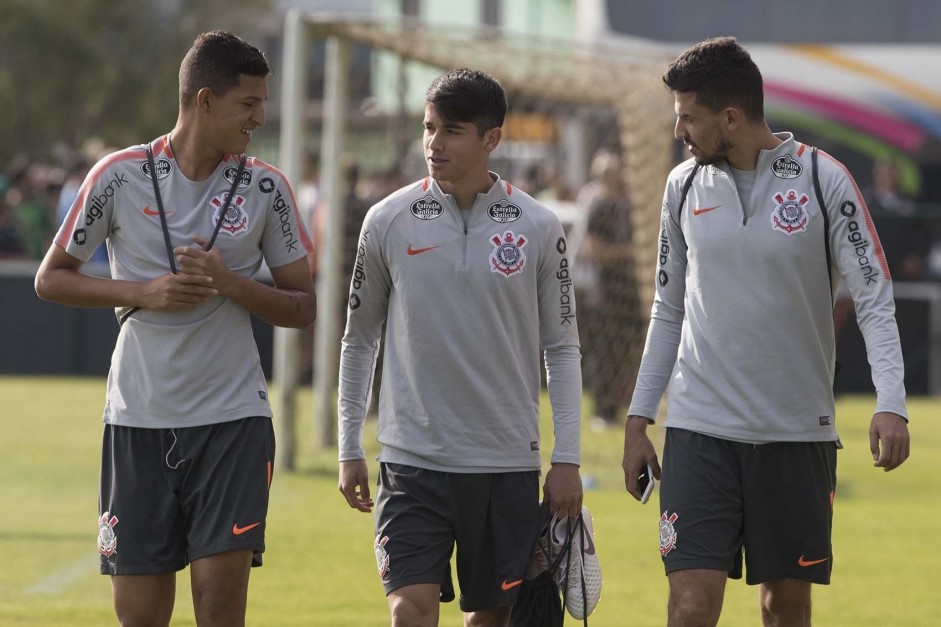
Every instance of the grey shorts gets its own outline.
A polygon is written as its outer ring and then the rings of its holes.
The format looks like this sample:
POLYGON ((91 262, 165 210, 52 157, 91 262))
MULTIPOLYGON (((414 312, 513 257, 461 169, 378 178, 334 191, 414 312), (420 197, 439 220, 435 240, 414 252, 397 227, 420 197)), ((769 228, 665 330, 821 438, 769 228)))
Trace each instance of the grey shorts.
POLYGON ((99 496, 98 543, 101 573, 112 575, 157 574, 178 571, 194 560, 226 551, 247 549, 253 551, 253 566, 260 566, 275 448, 272 421, 266 417, 256 417, 205 426, 175 429, 149 429, 105 424, 99 496))
POLYGON ((707 569, 728 571, 730 578, 741 579, 743 551, 748 584, 756 584, 776 579, 795 579, 824 584, 829 584, 833 561, 831 542, 832 506, 836 482, 836 442, 784 442, 755 445, 730 441, 670 427, 666 433, 660 491, 660 550, 667 573, 685 569, 707 569))
POLYGON ((539 471, 479 474, 448 473, 383 462, 380 467, 376 505, 376 536, 374 545, 379 573, 387 594, 403 586, 422 583, 441 584, 441 601, 453 601, 454 591, 450 573, 450 558, 457 544, 456 566, 461 594, 460 607, 465 612, 511 606, 515 602, 535 541, 539 512, 539 471))

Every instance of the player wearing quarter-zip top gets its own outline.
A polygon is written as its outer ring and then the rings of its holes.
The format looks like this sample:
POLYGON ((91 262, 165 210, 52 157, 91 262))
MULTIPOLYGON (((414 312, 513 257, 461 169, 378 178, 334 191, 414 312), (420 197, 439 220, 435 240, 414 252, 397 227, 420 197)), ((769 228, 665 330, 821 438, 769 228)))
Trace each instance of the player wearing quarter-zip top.
POLYGON ((499 143, 507 104, 503 89, 491 76, 463 68, 438 77, 425 96, 424 146, 429 176, 390 195, 369 210, 361 231, 341 355, 339 409, 339 488, 352 508, 368 513, 374 507, 361 437, 383 321, 386 327, 378 423, 379 457, 375 550, 394 625, 435 625, 439 614, 439 600, 454 599, 448 560, 456 543, 462 609, 468 625, 506 625, 535 542, 539 511, 540 435, 539 431, 540 357, 544 354, 556 441, 544 486, 545 498, 559 516, 577 516, 583 507, 579 465, 581 402, 580 353, 567 245, 560 221, 554 213, 488 169, 489 157, 499 143))

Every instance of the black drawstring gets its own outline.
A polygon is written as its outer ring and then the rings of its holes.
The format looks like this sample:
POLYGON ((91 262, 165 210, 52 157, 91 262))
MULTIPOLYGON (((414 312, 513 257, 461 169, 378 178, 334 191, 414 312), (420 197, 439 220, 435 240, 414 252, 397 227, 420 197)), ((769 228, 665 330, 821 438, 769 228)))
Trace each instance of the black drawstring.
MULTIPOLYGON (((166 216, 158 183, 152 148, 148 143, 147 152, 149 168, 164 238, 169 265, 172 273, 176 274, 177 272, 166 216)), ((204 251, 210 251, 218 235, 221 226, 225 219, 226 214, 245 168, 247 158, 243 155, 240 160, 236 173, 214 229, 204 251)), ((119 324, 123 325, 129 317, 140 309, 140 306, 130 308, 120 317, 119 324)))

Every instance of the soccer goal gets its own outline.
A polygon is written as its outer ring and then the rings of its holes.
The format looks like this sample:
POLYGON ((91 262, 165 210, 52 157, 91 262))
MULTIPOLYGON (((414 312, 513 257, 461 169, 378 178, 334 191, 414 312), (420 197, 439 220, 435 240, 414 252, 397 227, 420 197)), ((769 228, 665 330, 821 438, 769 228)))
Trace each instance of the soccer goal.
MULTIPOLYGON (((635 249, 635 269, 641 292, 639 316, 648 317, 652 294, 659 216, 663 187, 673 159, 671 100, 659 77, 675 52, 648 42, 629 40, 620 43, 588 46, 566 41, 546 41, 533 38, 503 37, 488 30, 434 27, 415 20, 382 21, 358 19, 337 19, 295 10, 287 15, 284 29, 280 147, 280 166, 291 182, 300 180, 310 146, 305 145, 310 123, 322 124, 320 152, 320 182, 327 212, 326 229, 319 248, 318 311, 315 334, 314 364, 324 365, 337 363, 342 325, 340 302, 340 243, 344 216, 341 194, 340 156, 343 152, 349 107, 351 46, 356 43, 443 70, 467 66, 495 75, 509 92, 544 101, 564 104, 569 111, 602 106, 616 112, 616 123, 609 133, 619 138, 633 205, 631 216, 635 249), (325 82, 321 120, 311 119, 307 94, 309 47, 317 39, 326 41, 325 82)), ((279 453, 283 467, 293 466, 299 333, 277 328, 275 339, 274 373, 277 391, 276 410, 281 422, 279 453)), ((337 371, 333 367, 314 367, 313 416, 322 447, 335 442, 337 371)), ((643 343, 643 337, 626 340, 643 343)))

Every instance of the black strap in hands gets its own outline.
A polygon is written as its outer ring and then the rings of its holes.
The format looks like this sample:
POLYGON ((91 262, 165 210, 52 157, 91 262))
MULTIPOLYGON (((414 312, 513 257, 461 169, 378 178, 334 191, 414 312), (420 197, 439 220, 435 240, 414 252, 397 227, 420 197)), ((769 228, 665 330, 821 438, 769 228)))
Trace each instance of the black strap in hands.
MULTIPOLYGON (((157 206, 162 228, 168 260, 171 272, 176 275, 177 271, 166 216, 158 183, 152 148, 148 144, 147 155, 157 206)), ((228 194, 226 198, 215 227, 204 251, 210 251, 216 239, 240 180, 245 168, 247 159, 244 154, 240 160, 228 194)), ((133 314, 141 308, 139 306, 130 308, 121 316, 119 321, 121 325, 133 314)))
MULTIPOLYGON (((566 584, 563 588, 562 593, 562 603, 564 611, 568 611, 567 600, 568 602, 568 577, 571 572, 570 568, 571 556, 571 546, 574 542, 574 535, 577 530, 579 534, 581 556, 584 556, 586 530, 582 512, 579 512, 577 518, 567 520, 567 529, 566 546, 562 553, 558 556, 560 561, 563 556, 567 557, 565 566, 566 570, 566 584)), ((587 596, 587 590, 584 571, 585 571, 584 557, 582 557, 582 564, 579 570, 583 609, 584 614, 583 619, 583 623, 584 627, 588 627, 587 596)))
POLYGON ((828 278, 831 285, 831 294, 832 292, 832 277, 831 272, 832 264, 831 251, 829 239, 830 225, 830 221, 828 212, 819 181, 818 168, 817 148, 813 147, 811 152, 812 162, 812 175, 814 188, 816 196, 824 222, 824 241, 826 257, 828 278))

